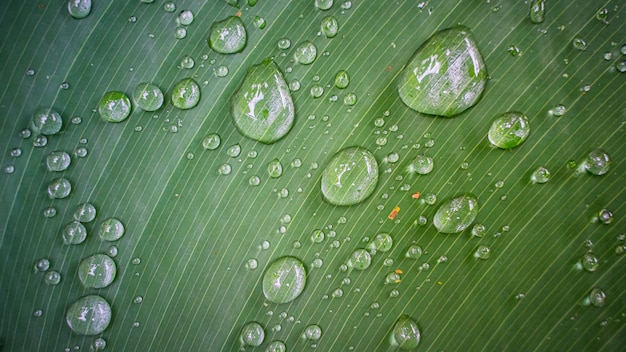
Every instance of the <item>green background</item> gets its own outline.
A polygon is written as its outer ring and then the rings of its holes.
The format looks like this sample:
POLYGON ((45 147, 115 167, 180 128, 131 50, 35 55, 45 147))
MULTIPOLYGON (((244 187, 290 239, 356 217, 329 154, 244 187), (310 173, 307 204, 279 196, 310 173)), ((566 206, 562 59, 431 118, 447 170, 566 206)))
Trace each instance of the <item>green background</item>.
POLYGON ((260 0, 255 7, 241 6, 241 17, 248 30, 248 46, 238 55, 219 55, 207 46, 210 24, 238 12, 224 1, 177 1, 174 14, 163 11, 164 1, 94 1, 92 13, 82 21, 70 18, 64 1, 2 1, 0 9, 0 167, 15 166, 13 174, 0 173, 0 342, 6 351, 59 351, 77 346, 86 351, 95 338, 73 335, 65 323, 65 311, 73 301, 87 294, 100 294, 112 304, 114 316, 103 335, 109 351, 237 350, 239 329, 250 320, 263 324, 267 337, 259 352, 272 340, 284 340, 289 351, 312 350, 311 342, 299 339, 305 326, 314 322, 323 328, 317 351, 392 351, 387 338, 397 317, 406 313, 416 319, 423 335, 419 350, 525 350, 622 350, 626 344, 626 256, 614 253, 625 227, 626 78, 613 67, 626 57, 619 52, 626 39, 625 2, 548 1, 544 24, 532 24, 527 17, 529 4, 521 1, 426 1, 422 10, 415 1, 352 1, 348 10, 338 0, 329 11, 315 10, 314 1, 260 0), (397 96, 396 77, 420 44, 436 31, 459 23, 470 27, 488 68, 489 80, 480 103, 459 116, 449 119, 422 115, 405 107, 397 96), (272 55, 289 82, 300 80, 302 88, 292 94, 297 112, 293 131, 274 145, 264 145, 242 137, 231 122, 228 100, 244 77, 247 68, 272 55), (323 168, 335 152, 353 144, 369 148, 379 160, 381 177, 375 193, 362 204, 338 208, 322 201, 319 184, 323 168), (95 112, 98 100, 109 89, 131 93, 139 82, 151 81, 161 87, 168 97, 175 82, 190 76, 199 82, 203 93, 197 108, 179 111, 169 102, 155 114, 134 110, 128 120, 119 124, 104 123, 95 112), (97 225, 112 215, 124 221, 127 233, 118 242, 118 276, 110 287, 98 290, 82 288, 76 272, 80 260, 110 246, 97 237, 97 225), (263 270, 273 259, 290 254, 303 260, 309 273, 304 294, 291 303, 278 305, 264 301, 261 285, 263 270), (438 203, 466 191, 478 196, 480 209, 477 221, 486 224, 487 236, 473 239, 468 230, 458 235, 438 235, 431 222, 438 203), (520 147, 507 151, 491 148, 486 137, 492 118, 510 109, 524 112, 530 120, 531 135, 520 147), (19 135, 39 106, 52 106, 63 115, 64 128, 41 149, 19 135), (389 232, 395 241, 392 251, 375 255, 369 270, 347 273, 338 270, 352 252, 380 232, 389 232), (64 246, 60 233, 79 203, 91 201, 99 211, 84 245, 64 246), (569 160, 579 161, 598 146, 608 151, 614 163, 606 176, 578 175, 566 166, 569 160), (45 170, 45 156, 53 150, 73 151, 82 145, 89 149, 86 158, 74 158, 68 171, 54 174, 45 170), (427 176, 407 175, 403 170, 419 152, 434 157, 435 170, 427 176), (293 63, 293 48, 306 39, 316 44, 319 58, 310 66, 293 63), (60 175, 72 181, 72 195, 62 200, 47 199, 46 184, 60 175), (46 286, 42 273, 33 273, 33 264, 45 256, 63 276, 59 286, 46 286), (594 274, 575 269, 576 264, 587 250, 587 239, 601 264, 594 274), (174 38, 178 11, 190 9, 196 15, 183 40, 174 38), (318 34, 322 17, 333 14, 339 22, 339 34, 331 40, 318 34), (580 304, 596 285, 608 294, 602 309, 580 304), (529 175, 542 164, 553 173, 547 185, 531 185, 529 175), (214 131, 222 137, 221 147, 213 151, 202 150, 201 139, 214 131), (336 71, 348 70, 352 79, 345 91, 332 87, 336 71), (282 178, 270 179, 265 165, 277 157, 285 168, 282 178), (414 241, 427 251, 418 261, 404 258, 405 250, 414 241), (610 226, 593 222, 594 215, 605 207, 616 215, 610 226), (332 230, 337 234, 316 245, 309 240, 314 229, 332 230), (411 197, 414 192, 437 194, 437 204, 431 207, 411 197), (480 244, 490 245, 493 255, 486 261, 471 257, 480 244), (386 273, 402 269, 402 283, 384 286, 386 273), (313 100, 308 91, 315 82, 326 87, 323 96, 313 100), (196 59, 194 69, 177 68, 184 54, 196 59), (225 150, 238 142, 243 150, 239 157, 229 158, 225 150), (559 103, 568 107, 563 117, 551 116, 548 111, 559 103), (354 107, 343 106, 343 97, 351 91, 359 98, 354 107), (577 36, 589 43, 586 51, 576 50, 571 43, 577 36), (594 17, 602 6, 609 10, 608 25, 594 17), (228 65, 229 75, 219 79, 213 72, 218 65, 228 65), (218 167, 227 162, 233 167, 230 176, 218 175, 218 167), (291 49, 281 51, 276 44, 282 37, 291 39, 291 49), (263 31, 252 24, 257 14, 268 22, 263 31), (395 205, 402 208, 394 222, 386 218, 395 205), (422 213, 430 220, 424 227, 412 224, 422 213), (51 205, 59 212, 53 219, 41 215, 51 205), (255 271, 244 268, 250 257, 259 260, 255 271), (344 297, 323 299, 342 286, 344 297), (393 151, 401 158, 393 164, 383 161, 393 151), (247 184, 253 174, 262 178, 259 187, 247 184), (310 265, 317 256, 325 263, 317 270, 310 265), (522 51, 515 57, 506 50, 514 44, 522 51), (380 148, 375 141, 384 134, 389 142, 380 148), (11 149, 22 148, 21 157, 10 157, 11 149), (373 124, 380 116, 386 120, 382 129, 373 124), (289 166, 296 157, 303 162, 300 168, 289 166), (287 198, 277 197, 283 187, 290 192, 287 198), (393 288, 399 289, 399 297, 388 297, 393 288), (43 317, 32 317, 36 309, 43 309, 43 317), (272 244, 265 250, 260 247, 265 239, 272 244), (131 303, 140 294, 144 303, 131 303), (293 220, 281 224, 285 213, 293 220), (69 123, 78 115, 83 123, 69 123), (399 190, 407 182, 411 191, 399 190))

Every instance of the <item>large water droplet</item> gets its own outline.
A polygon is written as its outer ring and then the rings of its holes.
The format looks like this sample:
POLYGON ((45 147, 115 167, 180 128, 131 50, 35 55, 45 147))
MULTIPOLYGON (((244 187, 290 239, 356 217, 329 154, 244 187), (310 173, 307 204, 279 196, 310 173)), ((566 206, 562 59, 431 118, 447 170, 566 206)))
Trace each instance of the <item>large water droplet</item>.
POLYGON ((320 326, 316 324, 312 324, 307 326, 306 326, 301 336, 303 339, 312 340, 318 340, 320 339, 322 334, 322 330, 320 326))
POLYGON ((96 254, 82 260, 78 268, 78 275, 80 280, 84 287, 89 288, 103 288, 109 286, 115 278, 117 273, 117 268, 113 259, 104 254, 96 254))
POLYGON ((328 38, 332 38, 336 36, 338 32, 338 23, 335 17, 333 16, 327 16, 322 19, 320 27, 323 34, 328 38))
POLYGON ((424 175, 429 174, 433 170, 434 166, 434 162, 432 158, 419 153, 416 157, 407 168, 408 173, 416 173, 424 175))
POLYGON ((278 66, 272 60, 265 60, 260 64, 251 66, 248 70, 243 82, 231 99, 231 104, 234 123, 241 134, 254 140, 269 144, 273 143, 284 137, 291 129, 295 116, 294 105, 288 87, 278 66))
POLYGON ((137 85, 133 93, 133 99, 136 105, 140 108, 145 111, 155 111, 159 109, 162 105, 164 101, 164 97, 162 92, 160 88, 153 84, 148 82, 144 82, 137 85))
POLYGON ((551 175, 549 171, 546 167, 542 166, 539 166, 538 168, 534 170, 531 176, 531 182, 534 183, 539 184, 543 184, 549 181, 551 175))
POLYGON ((71 157, 67 152, 61 151, 52 151, 46 158, 46 165, 48 170, 54 172, 58 172, 66 170, 70 166, 71 162, 71 157))
POLYGON ((314 230, 311 235, 311 241, 314 243, 320 243, 324 241, 325 237, 325 235, 323 231, 319 229, 315 230, 314 230))
POLYGON ((351 255, 347 263, 347 266, 358 270, 365 270, 370 266, 371 262, 371 256, 369 252, 364 249, 356 249, 351 255))
POLYGON ((32 130, 35 135, 41 134, 46 135, 53 135, 57 133, 61 130, 62 126, 62 117, 58 112, 51 108, 38 108, 33 115, 30 126, 32 130))
POLYGON ((77 19, 81 19, 87 17, 90 13, 92 6, 91 0, 68 0, 67 8, 69 13, 73 18, 77 19))
POLYGON ((243 326, 240 335, 240 341, 243 346, 247 346, 256 347, 262 344, 265 336, 265 332, 263 328, 259 323, 255 322, 249 322, 243 326))
POLYGON ((368 243, 367 248, 374 254, 377 252, 388 252, 392 248, 393 244, 393 240, 391 236, 387 233, 379 233, 368 243))
POLYGON ((230 54, 242 51, 245 47, 247 42, 247 33, 244 24, 238 16, 231 16, 221 21, 218 21, 213 23, 210 30, 210 35, 208 42, 209 47, 221 54, 230 54))
POLYGON ((96 209, 94 205, 90 203, 81 203, 76 209, 73 216, 75 220, 83 223, 87 223, 93 221, 96 216, 96 209))
POLYGON ((68 179, 62 178, 56 178, 49 183, 47 190, 48 196, 52 199, 59 199, 66 198, 70 194, 72 189, 71 184, 68 179))
POLYGON ((608 209, 604 209, 600 210, 597 217, 600 222, 607 225, 612 223, 614 219, 614 217, 613 212, 608 209))
POLYGON ((104 220, 100 226, 98 235, 101 239, 107 241, 115 241, 119 239, 123 236, 125 230, 124 226, 121 221, 115 218, 109 218, 104 220))
POLYGON ((373 154, 366 149, 361 147, 348 147, 336 153, 330 161, 324 170, 321 181, 321 190, 325 200, 334 205, 353 205, 361 202, 370 196, 375 189, 378 182, 378 164, 373 154))
POLYGON ((477 46, 471 36, 470 29, 461 25, 434 33, 415 53, 400 76, 398 84, 398 89, 401 100, 412 109, 427 114, 451 117, 459 114, 477 103, 485 87, 487 76, 486 68, 477 46))
POLYGON ((295 49, 294 56, 295 61, 303 65, 307 65, 312 63, 316 58, 317 54, 317 50, 316 46, 312 43, 308 41, 304 41, 298 45, 295 49))
POLYGON ((199 102, 201 94, 200 87, 196 81, 191 78, 185 78, 175 84, 172 90, 171 97, 172 102, 174 106, 178 108, 183 110, 190 109, 196 106, 199 102))
POLYGON ((84 242, 87 236, 87 231, 84 225, 77 221, 73 221, 64 226, 62 232, 62 236, 64 243, 68 245, 77 244, 84 242))
POLYGON ((439 233, 458 233, 470 226, 475 219, 478 213, 478 200, 472 193, 466 193, 468 194, 461 195, 442 203, 437 210, 433 218, 433 223, 439 233))
POLYGON ((423 249, 419 245, 413 244, 407 250, 405 254, 405 257, 413 259, 417 259, 420 258, 423 253, 423 249))
POLYGON ((530 5, 529 12, 529 16, 532 23, 538 24, 543 22, 545 17, 545 0, 531 0, 530 5))
POLYGON ((390 344, 395 347, 399 347, 400 349, 409 350, 415 349, 418 345, 420 341, 421 335, 419 328, 416 321, 408 315, 401 315, 395 323, 390 338, 390 344))
POLYGON ((589 153, 582 165, 586 171, 594 175, 603 175, 610 170, 611 162, 609 154, 605 150, 598 148, 589 153))
POLYGON ((492 123, 488 133, 489 141, 495 146, 504 149, 508 149, 516 147, 523 143, 530 133, 530 126, 527 117, 523 114, 519 112, 506 112, 497 117, 492 123))
POLYGON ((292 301, 300 295, 304 289, 306 282, 306 271, 303 263, 297 258, 289 256, 285 256, 278 259, 268 266, 263 277, 263 292, 267 300, 276 303, 287 303, 292 301))
POLYGON ((179 13, 177 20, 178 19, 179 24, 186 26, 190 25, 193 21, 194 19, 194 15, 192 11, 190 10, 184 10, 179 13))
POLYGON ((267 346, 265 352, 286 352, 286 346, 284 342, 277 340, 273 341, 267 346))
POLYGON ((129 98, 125 93, 117 91, 109 91, 103 95, 98 104, 98 111, 102 119, 108 122, 113 122, 115 123, 123 121, 130 115, 131 109, 131 102, 129 98))
POLYGON ((108 327, 111 320, 112 312, 110 304, 103 298, 97 295, 89 295, 75 301, 69 308, 66 315, 66 321, 71 330, 76 333, 82 335, 96 335, 101 333, 108 327))

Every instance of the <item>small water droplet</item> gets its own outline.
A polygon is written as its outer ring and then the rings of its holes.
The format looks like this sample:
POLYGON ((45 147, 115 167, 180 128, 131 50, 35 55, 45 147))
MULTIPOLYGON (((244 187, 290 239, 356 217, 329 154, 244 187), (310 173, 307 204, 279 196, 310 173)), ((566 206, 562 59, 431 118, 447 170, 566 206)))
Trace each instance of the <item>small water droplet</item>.
POLYGON ((489 258, 491 254, 491 251, 489 246, 485 245, 480 245, 476 250, 474 253, 474 257, 479 259, 483 259, 484 260, 489 258))

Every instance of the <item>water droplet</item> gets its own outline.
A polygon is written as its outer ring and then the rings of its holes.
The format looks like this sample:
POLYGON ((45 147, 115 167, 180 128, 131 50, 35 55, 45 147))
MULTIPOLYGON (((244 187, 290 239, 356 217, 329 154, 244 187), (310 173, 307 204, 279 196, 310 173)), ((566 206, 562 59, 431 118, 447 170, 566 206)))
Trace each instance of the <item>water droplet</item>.
POLYGON ((287 303, 292 301, 298 297, 304 289, 306 282, 306 271, 302 262, 297 258, 289 256, 285 256, 278 259, 269 265, 263 277, 263 292, 266 299, 271 302, 278 303, 287 303))
POLYGON ((499 189, 504 187, 504 181, 500 180, 498 181, 494 184, 495 188, 499 189))
POLYGON ((87 231, 84 225, 78 221, 73 221, 64 226, 62 232, 62 236, 64 243, 68 245, 77 244, 84 242, 87 236, 87 231))
POLYGON ((534 183, 539 184, 543 184, 549 181, 551 175, 548 169, 544 166, 540 166, 532 172, 531 178, 531 182, 534 183))
POLYGON ((90 14, 92 6, 91 0, 68 0, 67 7, 68 12, 73 18, 77 19, 81 19, 86 17, 90 14))
POLYGON ((209 47, 219 53, 224 54, 230 54, 240 52, 245 48, 247 40, 247 33, 244 25, 241 19, 237 16, 230 16, 223 20, 214 22, 211 26, 210 32, 210 36, 208 40, 209 47))
POLYGON ((133 303, 135 304, 139 304, 143 302, 143 297, 139 295, 139 296, 134 297, 133 299, 133 303))
POLYGON ((247 260, 245 265, 246 269, 253 270, 257 268, 258 267, 258 263, 257 259, 253 258, 247 260))
POLYGON ((474 257, 479 259, 483 259, 484 260, 489 258, 491 254, 491 251, 489 246, 485 245, 480 245, 476 250, 474 253, 474 257))
POLYGON ((259 176, 255 175, 254 175, 250 177, 249 181, 249 185, 254 186, 258 186, 260 184, 261 180, 259 176))
POLYGON ((177 27, 174 32, 176 40, 177 39, 183 39, 186 37, 187 33, 187 32, 186 28, 182 27, 177 27))
POLYGON ((312 261, 311 266, 314 268, 321 268, 323 264, 323 260, 321 258, 317 258, 312 261))
POLYGON ((332 297, 335 298, 339 298, 343 296, 343 290, 340 288, 336 288, 331 294, 332 297))
POLYGON ((407 172, 412 173, 417 173, 423 175, 429 174, 434 168, 434 163, 432 158, 419 153, 407 168, 407 172))
POLYGON ((348 106, 352 106, 356 104, 357 100, 357 96, 353 93, 348 93, 344 98, 344 104, 348 106))
POLYGON ((203 138, 202 143, 203 148, 207 150, 213 150, 217 149, 220 145, 221 141, 221 139, 219 135, 215 133, 212 133, 203 138))
POLYGON ((248 70, 244 80, 239 88, 232 98, 232 111, 234 123, 241 134, 251 139, 268 144, 274 143, 285 136, 290 130, 293 124, 295 112, 293 102, 285 81, 277 65, 272 60, 265 60, 260 64, 251 66, 248 70))
POLYGON ((137 21, 137 17, 133 15, 131 15, 128 20, 131 23, 135 23, 137 21))
POLYGON ((94 205, 90 203, 81 203, 76 209, 73 216, 75 220, 81 222, 86 223, 90 222, 94 220, 96 215, 96 209, 94 205))
POLYGON ((228 67, 224 65, 218 65, 214 70, 214 75, 217 77, 225 77, 228 75, 229 71, 228 67))
POLYGON ((86 157, 88 153, 88 149, 85 147, 79 147, 74 150, 73 155, 76 157, 82 158, 86 157))
POLYGON ((192 11, 190 10, 184 10, 179 13, 178 17, 178 21, 181 25, 186 26, 190 25, 193 21, 194 19, 194 15, 192 11))
POLYGON ((332 16, 326 16, 321 20, 321 24, 320 27, 323 34, 324 34, 326 38, 333 38, 337 35, 338 31, 338 22, 336 18, 332 16))
POLYGON ((57 209, 54 207, 49 207, 45 209, 44 209, 43 213, 44 217, 49 218, 51 218, 57 215, 57 209))
POLYGON ((399 296, 399 292, 400 293, 398 289, 394 289, 390 291, 389 297, 391 298, 395 298, 399 296))
POLYGON ((254 26, 260 29, 264 29, 266 27, 266 23, 265 19, 259 16, 254 16, 253 21, 254 26))
POLYGON ((111 242, 120 239, 124 234, 125 230, 124 226, 121 221, 115 218, 108 218, 101 223, 99 229, 98 235, 102 240, 111 242))
POLYGON ((176 10, 176 6, 174 2, 169 1, 165 3, 164 2, 163 10, 170 13, 175 11, 176 10))
POLYGON ((153 84, 148 82, 144 82, 137 85, 133 93, 133 99, 136 105, 140 108, 145 111, 156 111, 162 106, 164 99, 163 93, 159 87, 153 84))
POLYGON ((26 71, 26 75, 29 76, 34 76, 36 72, 34 69, 29 69, 26 71))
POLYGON ((588 172, 594 175, 603 175, 607 173, 610 169, 611 165, 611 161, 609 155, 605 150, 598 148, 589 153, 584 161, 581 165, 588 172))
POLYGON ((278 48, 284 50, 289 49, 291 45, 291 41, 287 38, 281 38, 277 43, 278 48))
POLYGON ((53 135, 57 133, 61 130, 62 126, 62 118, 60 114, 56 111, 51 108, 38 108, 34 113, 31 122, 30 127, 36 135, 40 134, 45 135, 53 135))
POLYGON ((241 146, 238 144, 234 144, 227 149, 226 153, 229 157, 234 158, 238 157, 240 155, 241 151, 241 146))
POLYGON ((588 45, 586 41, 583 38, 577 37, 573 40, 572 44, 576 50, 583 51, 587 50, 588 45))
POLYGON ((428 39, 417 51, 407 64, 399 79, 398 89, 401 100, 412 109, 427 114, 451 117, 459 114, 477 103, 484 89, 487 77, 486 68, 477 46, 471 36, 470 31, 467 27, 458 26, 437 32, 428 39))
POLYGON ((561 117, 562 116, 566 113, 567 109, 563 104, 558 104, 551 109, 549 110, 549 114, 557 117, 561 117))
POLYGON ((194 107, 199 103, 201 94, 200 87, 196 81, 191 78, 185 78, 175 84, 172 90, 171 97, 172 104, 176 107, 182 110, 190 109, 194 107))
POLYGON ((46 258, 40 258, 35 264, 35 271, 43 272, 47 271, 50 267, 50 261, 46 258))
POLYGON ((405 257, 413 259, 417 259, 420 258, 423 253, 421 246, 414 244, 410 246, 405 253, 405 257))
POLYGON ((392 248, 393 244, 393 240, 391 236, 387 233, 379 233, 368 243, 366 248, 373 254, 379 251, 382 252, 388 252, 392 248))
POLYGON ((311 241, 314 243, 320 243, 324 241, 325 237, 325 235, 323 231, 319 229, 315 230, 314 230, 311 235, 311 241))
POLYGON ((604 7, 600 7, 596 12, 595 16, 597 20, 601 21, 606 24, 608 24, 608 18, 609 12, 608 8, 604 7))
POLYGON ((142 264, 141 263, 141 259, 137 257, 135 259, 134 257, 131 261, 131 264, 136 265, 142 264))
POLYGON ((59 284, 61 280, 61 274, 58 272, 53 270, 51 271, 47 271, 44 276, 44 282, 48 285, 54 286, 59 284))
POLYGON ((66 322, 72 331, 80 335, 96 335, 101 333, 108 327, 111 320, 112 312, 110 304, 103 298, 97 295, 89 295, 79 299, 72 304, 69 308, 66 315, 66 322))
POLYGON ((82 260, 78 268, 78 275, 81 282, 85 288, 103 288, 109 286, 115 278, 117 273, 117 268, 113 259, 104 254, 95 254, 82 260))
POLYGON ((321 190, 325 200, 331 204, 336 205, 353 205, 361 202, 370 196, 373 192, 378 182, 378 165, 373 154, 367 150, 361 147, 348 147, 336 153, 324 170, 321 182, 321 190))
POLYGON ((605 304, 606 296, 605 292, 600 288, 596 287, 591 290, 591 291, 588 297, 589 301, 593 306, 597 307, 601 307, 605 304))
POLYGON ((284 342, 277 340, 273 341, 267 346, 265 352, 286 352, 286 346, 284 342))
POLYGON ((323 95, 324 91, 324 89, 321 85, 317 84, 313 84, 315 85, 312 85, 310 91, 310 95, 314 98, 318 98, 323 95))
POLYGON ((8 165, 3 169, 4 173, 9 174, 11 174, 15 172, 15 168, 14 165, 8 165))
POLYGON ((607 225, 612 223, 614 218, 612 211, 611 211, 607 209, 602 209, 598 214, 598 220, 602 223, 607 225))
POLYGON ((594 272, 598 269, 599 265, 599 262, 597 258, 591 253, 586 253, 582 258, 581 260, 582 268, 589 272, 594 272))
POLYGON ((49 183, 47 189, 48 196, 52 199, 59 199, 66 198, 70 194, 72 189, 71 184, 68 179, 62 178, 56 178, 49 183))
POLYGON ((626 72, 626 60, 622 60, 615 63, 615 67, 618 72, 622 73, 626 72))
POLYGON ((480 223, 476 223, 472 228, 472 236, 477 237, 483 237, 486 232, 486 226, 480 223))
POLYGON ((118 255, 118 248, 114 245, 113 245, 108 248, 107 248, 106 252, 109 256, 114 258, 115 257, 118 255))
POLYGON ((401 278, 399 274, 395 272, 391 272, 386 275, 384 284, 396 284, 400 282, 401 280, 401 278))
POLYGON ((28 139, 31 135, 31 131, 27 128, 23 129, 22 129, 19 134, 24 139, 28 139))
POLYGON ((316 58, 317 54, 317 50, 316 46, 312 43, 308 41, 304 41, 298 45, 295 49, 294 56, 294 60, 298 63, 304 65, 308 65, 312 63, 316 58))
POLYGON ((117 91, 109 91, 103 95, 98 104, 98 111, 102 119, 106 121, 115 123, 123 121, 130 115, 131 109, 131 102, 129 98, 125 93, 117 91))
POLYGON ((283 168, 281 162, 277 159, 276 158, 274 159, 268 163, 267 168, 268 173, 271 178, 277 178, 281 177, 283 172, 283 168))
POLYGON ((530 5, 529 12, 529 16, 532 23, 538 24, 543 22, 545 17, 545 0, 531 0, 530 5))
POLYGON ((424 193, 421 197, 421 198, 425 203, 429 205, 433 205, 435 204, 437 200, 437 196, 433 193, 424 193))
POLYGON ((473 194, 468 193, 443 202, 439 207, 433 218, 433 223, 439 233, 457 233, 461 232, 471 225, 478 213, 478 200, 473 194))
POLYGON ((364 249, 356 249, 351 255, 346 265, 351 268, 359 270, 365 270, 370 266, 371 262, 371 256, 369 252, 364 249))
POLYGON ((504 149, 510 149, 518 146, 524 142, 530 133, 530 126, 527 117, 523 114, 519 112, 506 112, 497 117, 492 123, 488 133, 489 141, 495 146, 504 149))
POLYGON ((300 82, 296 79, 294 79, 291 83, 290 81, 289 87, 290 91, 298 91, 300 88, 300 82))

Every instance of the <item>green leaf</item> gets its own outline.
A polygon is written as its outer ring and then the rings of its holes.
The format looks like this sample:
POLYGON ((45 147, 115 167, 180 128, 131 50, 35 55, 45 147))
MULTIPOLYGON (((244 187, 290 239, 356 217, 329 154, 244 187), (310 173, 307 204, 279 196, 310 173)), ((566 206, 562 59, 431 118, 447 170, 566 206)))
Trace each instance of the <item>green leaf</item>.
POLYGON ((239 349, 243 325, 257 321, 266 332, 262 345, 247 350, 263 351, 275 340, 283 341, 289 351, 349 351, 391 351, 389 337, 402 314, 414 319, 421 334, 417 350, 524 350, 622 350, 626 343, 624 305, 626 298, 625 224, 626 204, 625 80, 622 48, 626 37, 625 2, 547 1, 544 22, 534 25, 529 18, 529 1, 337 1, 326 11, 315 9, 315 1, 260 1, 253 7, 234 8, 225 1, 176 1, 176 12, 165 12, 163 1, 94 1, 90 13, 82 20, 71 17, 65 2, 0 1, 0 153, 0 349, 8 351, 60 351, 77 346, 85 352, 100 336, 106 340, 106 351, 230 351, 239 349), (450 120, 418 113, 403 104, 398 94, 398 76, 415 52, 435 32, 458 25, 468 26, 485 62, 489 78, 479 103, 450 120), (292 89, 295 117, 292 130, 271 146, 243 137, 232 122, 230 101, 250 67, 272 56, 292 89), (336 152, 350 146, 361 146, 371 151, 379 164, 379 181, 372 195, 354 206, 334 206, 324 201, 320 187, 323 170, 336 152), (293 256, 304 262, 307 278, 303 293, 287 304, 265 301, 262 276, 270 263, 283 256, 293 256), (441 202, 467 192, 476 195, 481 206, 475 221, 487 226, 484 237, 472 237, 470 228, 456 235, 439 235, 431 220, 441 202), (109 90, 131 95, 142 82, 151 82, 166 94, 164 106, 152 113, 133 106, 129 118, 119 123, 107 123, 98 116, 98 101, 109 90), (112 319, 101 335, 79 336, 64 322, 69 308, 81 297, 96 295, 111 304, 112 319), (509 151, 493 147, 486 136, 493 119, 510 110, 527 115, 532 131, 523 144, 509 151), (241 53, 222 55, 208 48, 210 24, 238 13, 247 31, 247 44, 241 53), (76 271, 82 259, 97 253, 112 255, 118 269, 114 282, 104 289, 83 288, 76 271), (46 147, 33 147, 37 136, 21 137, 38 108, 54 108, 64 119, 60 133, 47 136, 46 147), (96 219, 84 224, 88 234, 82 244, 64 244, 63 231, 79 205, 88 201, 97 208, 96 219), (389 233, 393 240, 392 250, 371 255, 371 265, 362 271, 344 267, 355 250, 362 248, 379 233, 389 233), (188 110, 176 109, 170 99, 175 83, 191 77, 202 89, 198 105, 188 110), (582 161, 598 147, 610 154, 610 170, 599 177, 586 172, 582 161), (116 242, 100 240, 97 230, 107 218, 120 219, 126 231, 116 242), (294 49, 307 40, 316 46, 317 57, 310 66, 294 63, 294 49), (67 151, 73 159, 65 171, 48 171, 45 158, 54 151, 67 151), (435 168, 426 176, 405 171, 419 153, 433 158, 435 168), (59 177, 71 182, 71 193, 64 199, 48 198, 48 184, 59 177), (194 11, 184 39, 176 40, 177 16, 183 10, 194 11), (62 274, 56 286, 34 264, 41 258, 49 259, 49 268, 62 274), (325 16, 337 18, 338 34, 329 39, 320 31, 325 16), (530 176, 540 165, 550 170, 550 180, 544 184, 533 184, 530 176), (322 329, 319 341, 301 339, 305 327, 315 323, 322 329), (281 178, 269 178, 266 165, 277 158, 284 167, 281 178), (351 80, 344 90, 334 86, 336 73, 346 69, 351 80), (590 250, 599 262, 592 273, 579 263, 590 250), (201 142, 213 132, 221 141, 216 149, 205 149, 201 142), (404 257, 412 243, 424 249, 418 260, 404 257), (489 246, 489 257, 483 261, 473 256, 480 245, 489 246), (322 243, 311 242, 311 233, 319 228, 327 235, 322 243), (187 54, 196 61, 190 70, 178 65, 187 54), (419 195, 434 193, 438 202, 429 206, 419 195), (309 94, 313 84, 325 89, 318 99, 309 94), (255 15, 267 21, 264 30, 253 25, 255 15), (576 38, 588 43, 584 52, 573 47, 576 38), (242 151, 232 158, 226 151, 237 143, 242 151), (348 93, 357 96, 353 107, 343 103, 348 93), (560 104, 566 108, 561 117, 549 112, 560 104), (291 47, 281 50, 276 43, 288 37, 291 47), (228 68, 225 78, 214 74, 221 65, 228 68), (401 278, 385 284, 386 277, 394 271, 401 278), (591 304, 603 296, 601 308, 591 304))

